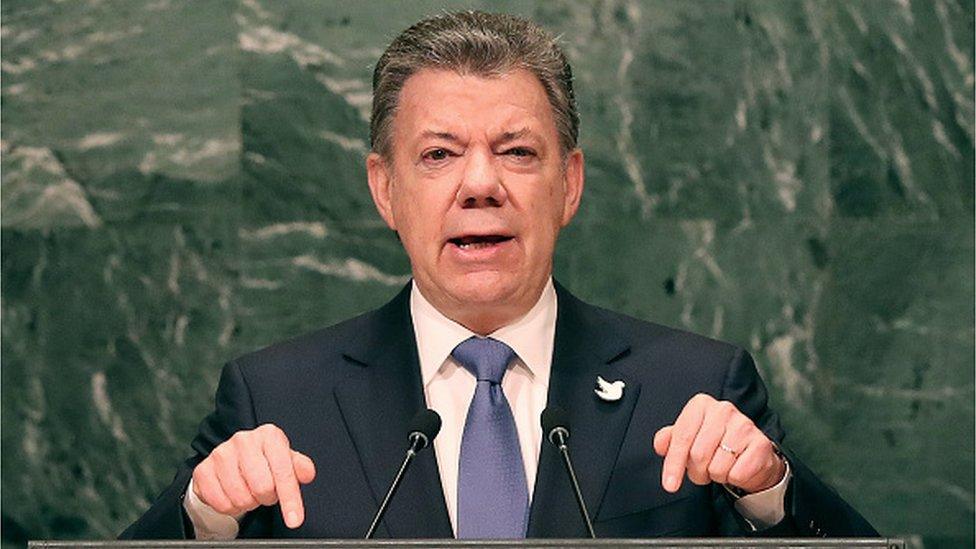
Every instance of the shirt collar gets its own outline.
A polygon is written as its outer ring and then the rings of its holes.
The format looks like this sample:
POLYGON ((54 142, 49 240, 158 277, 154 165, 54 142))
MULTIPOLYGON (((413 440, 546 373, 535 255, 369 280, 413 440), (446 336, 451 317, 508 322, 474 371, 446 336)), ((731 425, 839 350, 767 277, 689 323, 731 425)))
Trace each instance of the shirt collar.
MULTIPOLYGON (((535 305, 520 319, 493 332, 488 336, 503 342, 513 349, 533 377, 547 384, 553 349, 557 308, 557 299, 551 276, 535 305)), ((423 383, 425 387, 437 374, 455 347, 460 343, 476 334, 458 323, 446 317, 427 300, 414 283, 410 294, 410 309, 415 333, 423 383)))

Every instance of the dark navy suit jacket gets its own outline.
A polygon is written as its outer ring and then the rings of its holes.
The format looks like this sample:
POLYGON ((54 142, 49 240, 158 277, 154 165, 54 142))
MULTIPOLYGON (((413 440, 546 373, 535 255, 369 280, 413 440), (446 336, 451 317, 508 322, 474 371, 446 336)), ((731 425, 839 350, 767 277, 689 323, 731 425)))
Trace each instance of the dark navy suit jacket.
MULTIPOLYGON (((216 393, 216 409, 202 423, 192 445, 194 452, 150 509, 121 535, 125 538, 180 538, 193 536, 181 504, 193 469, 210 451, 237 431, 272 422, 284 430, 295 449, 311 457, 317 468, 316 480, 302 488, 307 520, 295 531, 284 526, 278 506, 258 508, 241 521, 240 537, 362 538, 406 451, 408 422, 425 404, 409 303, 409 285, 384 307, 336 325, 253 353, 226 364, 216 393)), ((750 356, 740 348, 689 333, 634 319, 583 303, 557 284, 558 311, 548 401, 567 410, 572 430, 570 446, 581 487, 599 537, 621 537, 754 535, 733 508, 731 496, 719 485, 697 486, 686 479, 678 493, 670 494, 661 489, 662 459, 651 449, 654 432, 674 421, 688 400, 699 391, 733 403, 779 444, 785 435, 776 416, 767 406, 767 393, 750 356), (596 376, 627 382, 622 400, 606 403, 594 394, 596 376)), ((783 522, 760 534, 814 536, 875 536, 875 529, 786 449, 793 473, 783 522)), ((453 537, 433 450, 419 455, 391 504, 376 537, 438 538, 453 537)), ((586 533, 559 455, 551 445, 543 443, 528 528, 528 537, 585 537, 586 533)))

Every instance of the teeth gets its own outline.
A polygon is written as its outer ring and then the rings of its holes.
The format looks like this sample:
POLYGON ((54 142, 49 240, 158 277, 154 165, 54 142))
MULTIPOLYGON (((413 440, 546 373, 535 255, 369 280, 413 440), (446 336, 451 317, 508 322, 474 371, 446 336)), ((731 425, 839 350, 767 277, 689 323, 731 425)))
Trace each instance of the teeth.
POLYGON ((471 249, 481 249, 489 247, 494 245, 494 243, 488 242, 479 242, 477 243, 462 243, 458 245, 460 249, 464 250, 471 249))

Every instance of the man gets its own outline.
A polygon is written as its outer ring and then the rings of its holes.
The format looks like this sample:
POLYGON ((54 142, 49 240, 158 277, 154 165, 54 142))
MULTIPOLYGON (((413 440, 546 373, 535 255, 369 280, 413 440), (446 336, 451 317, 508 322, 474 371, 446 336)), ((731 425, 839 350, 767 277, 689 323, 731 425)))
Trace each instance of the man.
POLYGON ((378 535, 394 537, 575 537, 587 534, 557 452, 544 439, 538 416, 550 404, 568 410, 577 473, 599 537, 748 535, 877 535, 869 524, 778 444, 784 436, 750 357, 742 349, 585 305, 551 280, 552 259, 558 233, 576 214, 584 187, 584 158, 577 145, 578 123, 570 67, 552 37, 533 23, 511 16, 466 12, 422 20, 395 39, 376 65, 367 176, 380 217, 398 234, 410 259, 414 280, 386 306, 341 324, 248 355, 226 365, 217 391, 216 410, 202 422, 191 457, 156 503, 122 537, 362 537, 405 451, 408 420, 427 406, 439 412, 444 424, 432 451, 420 455, 390 507, 378 535))

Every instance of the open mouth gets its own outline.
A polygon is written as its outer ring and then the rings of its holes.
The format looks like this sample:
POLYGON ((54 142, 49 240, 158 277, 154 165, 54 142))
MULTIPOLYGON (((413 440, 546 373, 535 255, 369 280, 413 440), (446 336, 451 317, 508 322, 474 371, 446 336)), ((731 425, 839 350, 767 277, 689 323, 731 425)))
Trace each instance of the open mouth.
POLYGON ((453 244, 462 250, 470 250, 487 248, 511 240, 513 236, 497 235, 474 235, 449 239, 449 242, 453 244))

